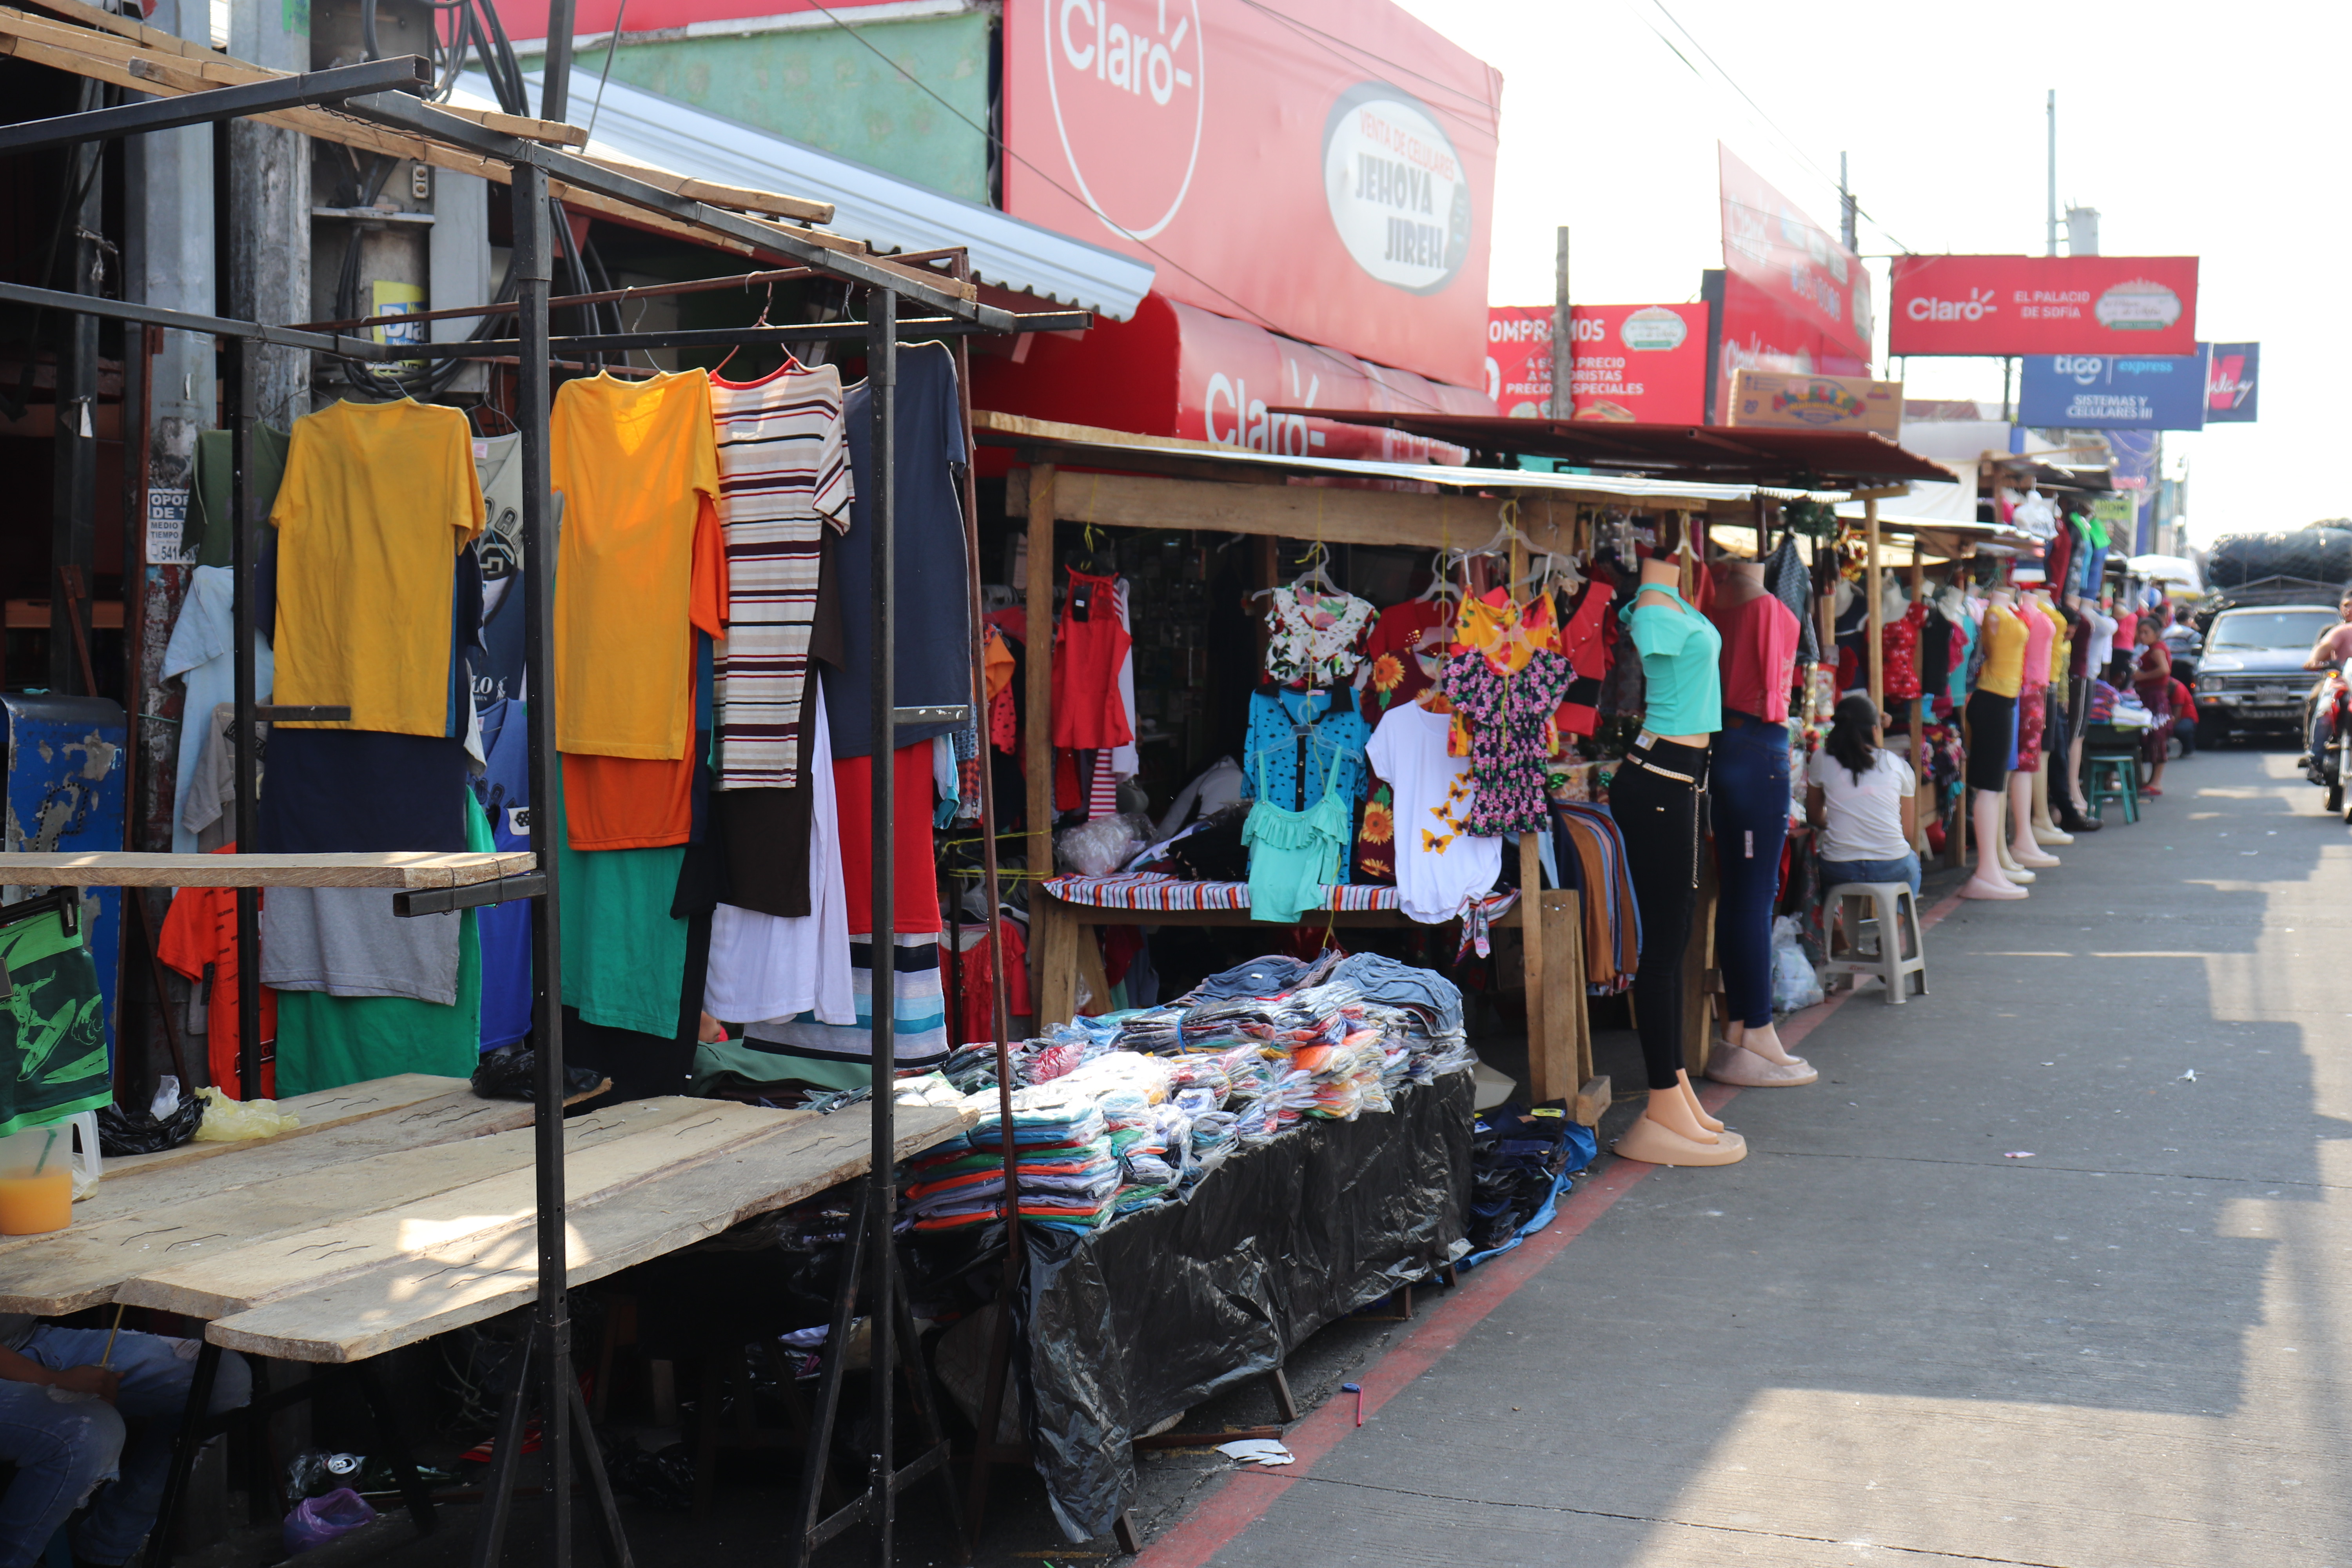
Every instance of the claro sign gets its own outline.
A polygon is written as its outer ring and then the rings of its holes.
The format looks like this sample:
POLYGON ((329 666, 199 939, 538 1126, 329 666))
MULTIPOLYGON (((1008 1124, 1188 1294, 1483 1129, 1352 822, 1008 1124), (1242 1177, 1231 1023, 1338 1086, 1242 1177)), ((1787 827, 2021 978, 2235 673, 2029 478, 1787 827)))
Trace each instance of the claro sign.
POLYGON ((1156 266, 1155 293, 1277 332, 1468 387, 1480 384, 1500 76, 1387 0, 1286 0, 1279 11, 1244 0, 1005 0, 1005 208, 1017 216, 1134 255, 1156 266))
POLYGON ((2197 258, 1968 256, 1905 256, 1893 261, 1889 353, 1895 355, 2189 355, 2195 353, 2197 258))

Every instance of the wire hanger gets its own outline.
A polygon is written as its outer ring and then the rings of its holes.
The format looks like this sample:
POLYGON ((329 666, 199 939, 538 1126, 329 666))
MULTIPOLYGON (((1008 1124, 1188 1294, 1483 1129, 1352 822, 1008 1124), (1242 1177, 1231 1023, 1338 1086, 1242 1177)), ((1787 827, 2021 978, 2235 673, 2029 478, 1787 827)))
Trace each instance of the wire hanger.
MULTIPOLYGON (((771 325, 770 314, 773 302, 774 283, 771 281, 767 286, 766 294, 761 310, 753 324, 754 329, 764 329, 771 325)), ((745 345, 740 342, 730 348, 719 363, 709 374, 716 378, 745 345)), ((786 345, 782 348, 784 363, 783 368, 797 372, 805 368, 786 345)))
POLYGON ((1284 591, 1295 594, 1302 590, 1314 591, 1329 597, 1348 597, 1348 594, 1329 575, 1326 568, 1329 556, 1328 549, 1318 541, 1309 544, 1302 559, 1307 568, 1288 583, 1255 590, 1248 597, 1255 599, 1284 591))

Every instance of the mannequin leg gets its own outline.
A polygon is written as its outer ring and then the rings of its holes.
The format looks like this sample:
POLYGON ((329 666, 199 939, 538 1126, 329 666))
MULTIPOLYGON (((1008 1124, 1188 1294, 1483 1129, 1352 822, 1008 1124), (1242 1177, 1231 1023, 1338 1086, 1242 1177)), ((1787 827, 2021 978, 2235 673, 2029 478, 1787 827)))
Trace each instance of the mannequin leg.
POLYGON ((1985 900, 2017 900, 2028 897, 2028 891, 2010 879, 2002 870, 1999 858, 2002 795, 1999 792, 1973 789, 1969 792, 1974 845, 1977 855, 1974 874, 1959 891, 1962 897, 1985 900))
POLYGON ((1679 1089, 1694 1119, 1712 1134, 1725 1131, 1726 1123, 1711 1115, 1700 1101, 1685 1070, 1679 1075, 1679 1089))
POLYGON ((2047 853, 2034 842, 2032 828, 2032 796, 2033 773, 2013 770, 2010 776, 2008 792, 2010 837, 2008 847, 2011 858, 2024 868, 2036 869, 2060 865, 2059 858, 2047 853))
POLYGON ((2010 838, 2009 815, 2010 800, 2006 785, 1994 795, 1999 805, 1998 819, 1999 837, 1994 843, 1996 856, 2005 876, 2010 880, 2021 886, 2028 885, 2035 879, 2034 873, 2025 868, 2018 861, 2011 849, 2010 838))
POLYGON ((2051 806, 2052 795, 2050 773, 2053 757, 2046 750, 2032 779, 2032 836, 2038 845, 2055 846, 2073 843, 2073 836, 2061 828, 2053 819, 2051 806))
POLYGON ((1787 727, 1763 724, 1746 715, 1732 714, 1715 744, 1709 797, 1720 886, 1717 921, 1717 942, 1726 996, 1726 1045, 1717 1045, 1706 1069, 1709 1077, 1740 1085, 1811 1080, 1817 1074, 1780 1048, 1773 1026, 1770 931, 1787 828, 1790 783, 1787 727), (1744 1063, 1737 1077, 1717 1070, 1736 1053, 1743 1037, 1759 1042, 1752 1048, 1766 1061, 1744 1063), (1768 1074, 1767 1062, 1781 1070, 1768 1074))

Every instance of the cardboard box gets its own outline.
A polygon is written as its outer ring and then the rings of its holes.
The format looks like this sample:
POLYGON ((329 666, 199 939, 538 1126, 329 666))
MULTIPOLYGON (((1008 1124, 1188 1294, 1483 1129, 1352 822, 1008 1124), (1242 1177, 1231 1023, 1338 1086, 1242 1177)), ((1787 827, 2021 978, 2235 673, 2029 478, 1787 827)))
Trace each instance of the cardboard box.
POLYGON ((1742 369, 1735 373, 1730 420, 1732 426, 1871 431, 1892 440, 1899 438, 1903 403, 1903 384, 1843 376, 1787 374, 1742 369))

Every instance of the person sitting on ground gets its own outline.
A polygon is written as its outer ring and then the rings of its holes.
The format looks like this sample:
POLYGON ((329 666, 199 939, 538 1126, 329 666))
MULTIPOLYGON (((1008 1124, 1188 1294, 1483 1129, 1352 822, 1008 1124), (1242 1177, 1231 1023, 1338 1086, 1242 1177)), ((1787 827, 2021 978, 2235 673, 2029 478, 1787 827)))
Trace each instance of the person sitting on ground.
MULTIPOLYGON (((68 1329, 21 1314, 0 1314, 0 1460, 15 1466, 16 1477, 0 1496, 0 1568, 30 1568, 42 1561, 49 1541, 87 1500, 92 1504, 68 1536, 76 1568, 114 1568, 130 1561, 154 1523, 191 1389, 199 1343, 131 1331, 111 1335, 107 1329, 68 1329)), ((242 1356, 227 1352, 219 1360, 209 1407, 214 1414, 243 1406, 250 1398, 251 1374, 242 1356)))
POLYGON ((2180 756, 2185 759, 2194 754, 2197 729, 2197 712, 2191 689, 2176 677, 2171 683, 2173 722, 2173 738, 2180 742, 2180 756))
POLYGON ((2147 797, 2162 796, 2161 784, 2168 756, 2172 728, 2171 688, 2173 684, 2170 656, 2153 616, 2143 616, 2138 623, 2137 637, 2139 652, 2134 666, 2134 687, 2142 702, 2155 721, 2143 733, 2143 750, 2149 774, 2141 791, 2147 797))
POLYGON ((1907 883, 1916 895, 1921 884, 1920 860, 1914 847, 1917 824, 1916 783, 1909 763, 1885 748, 1882 716, 1868 695, 1855 691, 1842 698, 1835 708, 1831 731, 1807 765, 1807 819, 1820 833, 1817 847, 1824 889, 1844 883, 1907 883))

